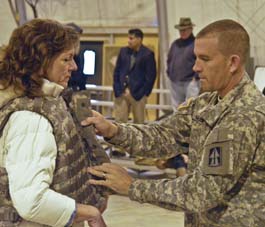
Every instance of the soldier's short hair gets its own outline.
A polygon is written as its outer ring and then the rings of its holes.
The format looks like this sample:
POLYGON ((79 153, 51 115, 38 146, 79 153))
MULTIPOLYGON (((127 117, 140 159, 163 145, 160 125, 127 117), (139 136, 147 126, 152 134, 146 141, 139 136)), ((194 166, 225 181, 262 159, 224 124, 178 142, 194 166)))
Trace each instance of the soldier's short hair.
POLYGON ((208 25, 204 28, 196 35, 196 39, 214 36, 212 37, 217 37, 218 41, 218 47, 221 53, 225 56, 229 56, 233 54, 235 54, 239 56, 243 64, 245 63, 249 55, 250 43, 249 35, 248 34, 244 27, 237 22, 229 19, 226 19, 222 20, 216 21, 208 25))

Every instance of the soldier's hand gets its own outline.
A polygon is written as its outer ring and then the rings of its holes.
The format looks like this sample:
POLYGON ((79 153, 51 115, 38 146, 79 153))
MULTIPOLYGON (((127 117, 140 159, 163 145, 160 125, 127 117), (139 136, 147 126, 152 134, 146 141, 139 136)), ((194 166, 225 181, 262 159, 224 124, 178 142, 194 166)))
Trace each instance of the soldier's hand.
POLYGON ((88 171, 89 173, 98 177, 102 179, 100 180, 91 179, 90 178, 89 183, 96 185, 100 185, 105 186, 111 189, 120 194, 124 195, 128 195, 129 189, 130 186, 133 180, 131 176, 127 173, 126 169, 116 164, 110 163, 104 163, 103 165, 90 167, 89 166, 88 171))
POLYGON ((93 125, 97 134, 107 138, 111 138, 111 137, 115 136, 118 130, 117 126, 111 122, 107 120, 99 113, 93 110, 92 111, 92 117, 88 117, 80 123, 83 126, 93 125))

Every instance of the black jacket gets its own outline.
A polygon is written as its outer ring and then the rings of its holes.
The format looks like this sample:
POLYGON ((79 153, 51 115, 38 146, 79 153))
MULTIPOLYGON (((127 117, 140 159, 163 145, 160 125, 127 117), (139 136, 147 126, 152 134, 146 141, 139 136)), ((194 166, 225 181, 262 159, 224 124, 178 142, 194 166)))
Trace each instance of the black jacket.
POLYGON ((127 86, 130 90, 131 94, 136 101, 140 100, 144 96, 149 96, 152 90, 156 77, 156 64, 153 51, 142 45, 139 50, 135 55, 136 59, 134 64, 130 70, 131 55, 133 54, 133 50, 128 47, 121 48, 116 64, 114 71, 113 79, 113 86, 115 97, 121 96, 125 90, 127 86))

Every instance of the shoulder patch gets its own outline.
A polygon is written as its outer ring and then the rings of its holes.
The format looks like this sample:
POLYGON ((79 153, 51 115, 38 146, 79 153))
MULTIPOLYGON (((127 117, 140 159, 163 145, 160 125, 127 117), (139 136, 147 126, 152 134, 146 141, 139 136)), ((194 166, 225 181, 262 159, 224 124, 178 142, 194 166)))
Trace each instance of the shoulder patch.
POLYGON ((217 167, 222 165, 222 151, 221 147, 214 147, 210 149, 209 153, 208 162, 208 166, 211 167, 217 167))

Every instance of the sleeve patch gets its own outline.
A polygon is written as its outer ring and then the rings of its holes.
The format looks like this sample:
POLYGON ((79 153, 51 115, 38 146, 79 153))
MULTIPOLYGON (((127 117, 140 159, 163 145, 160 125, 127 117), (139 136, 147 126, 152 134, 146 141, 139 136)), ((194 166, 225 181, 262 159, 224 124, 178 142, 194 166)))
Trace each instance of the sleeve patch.
POLYGON ((227 141, 225 142, 219 142, 218 144, 214 144, 206 145, 200 166, 201 166, 202 170, 205 174, 214 175, 228 175, 233 173, 233 161, 231 151, 231 141, 227 141))
POLYGON ((222 166, 222 151, 221 147, 214 147, 210 149, 209 153, 208 162, 208 166, 211 167, 217 167, 222 166))

